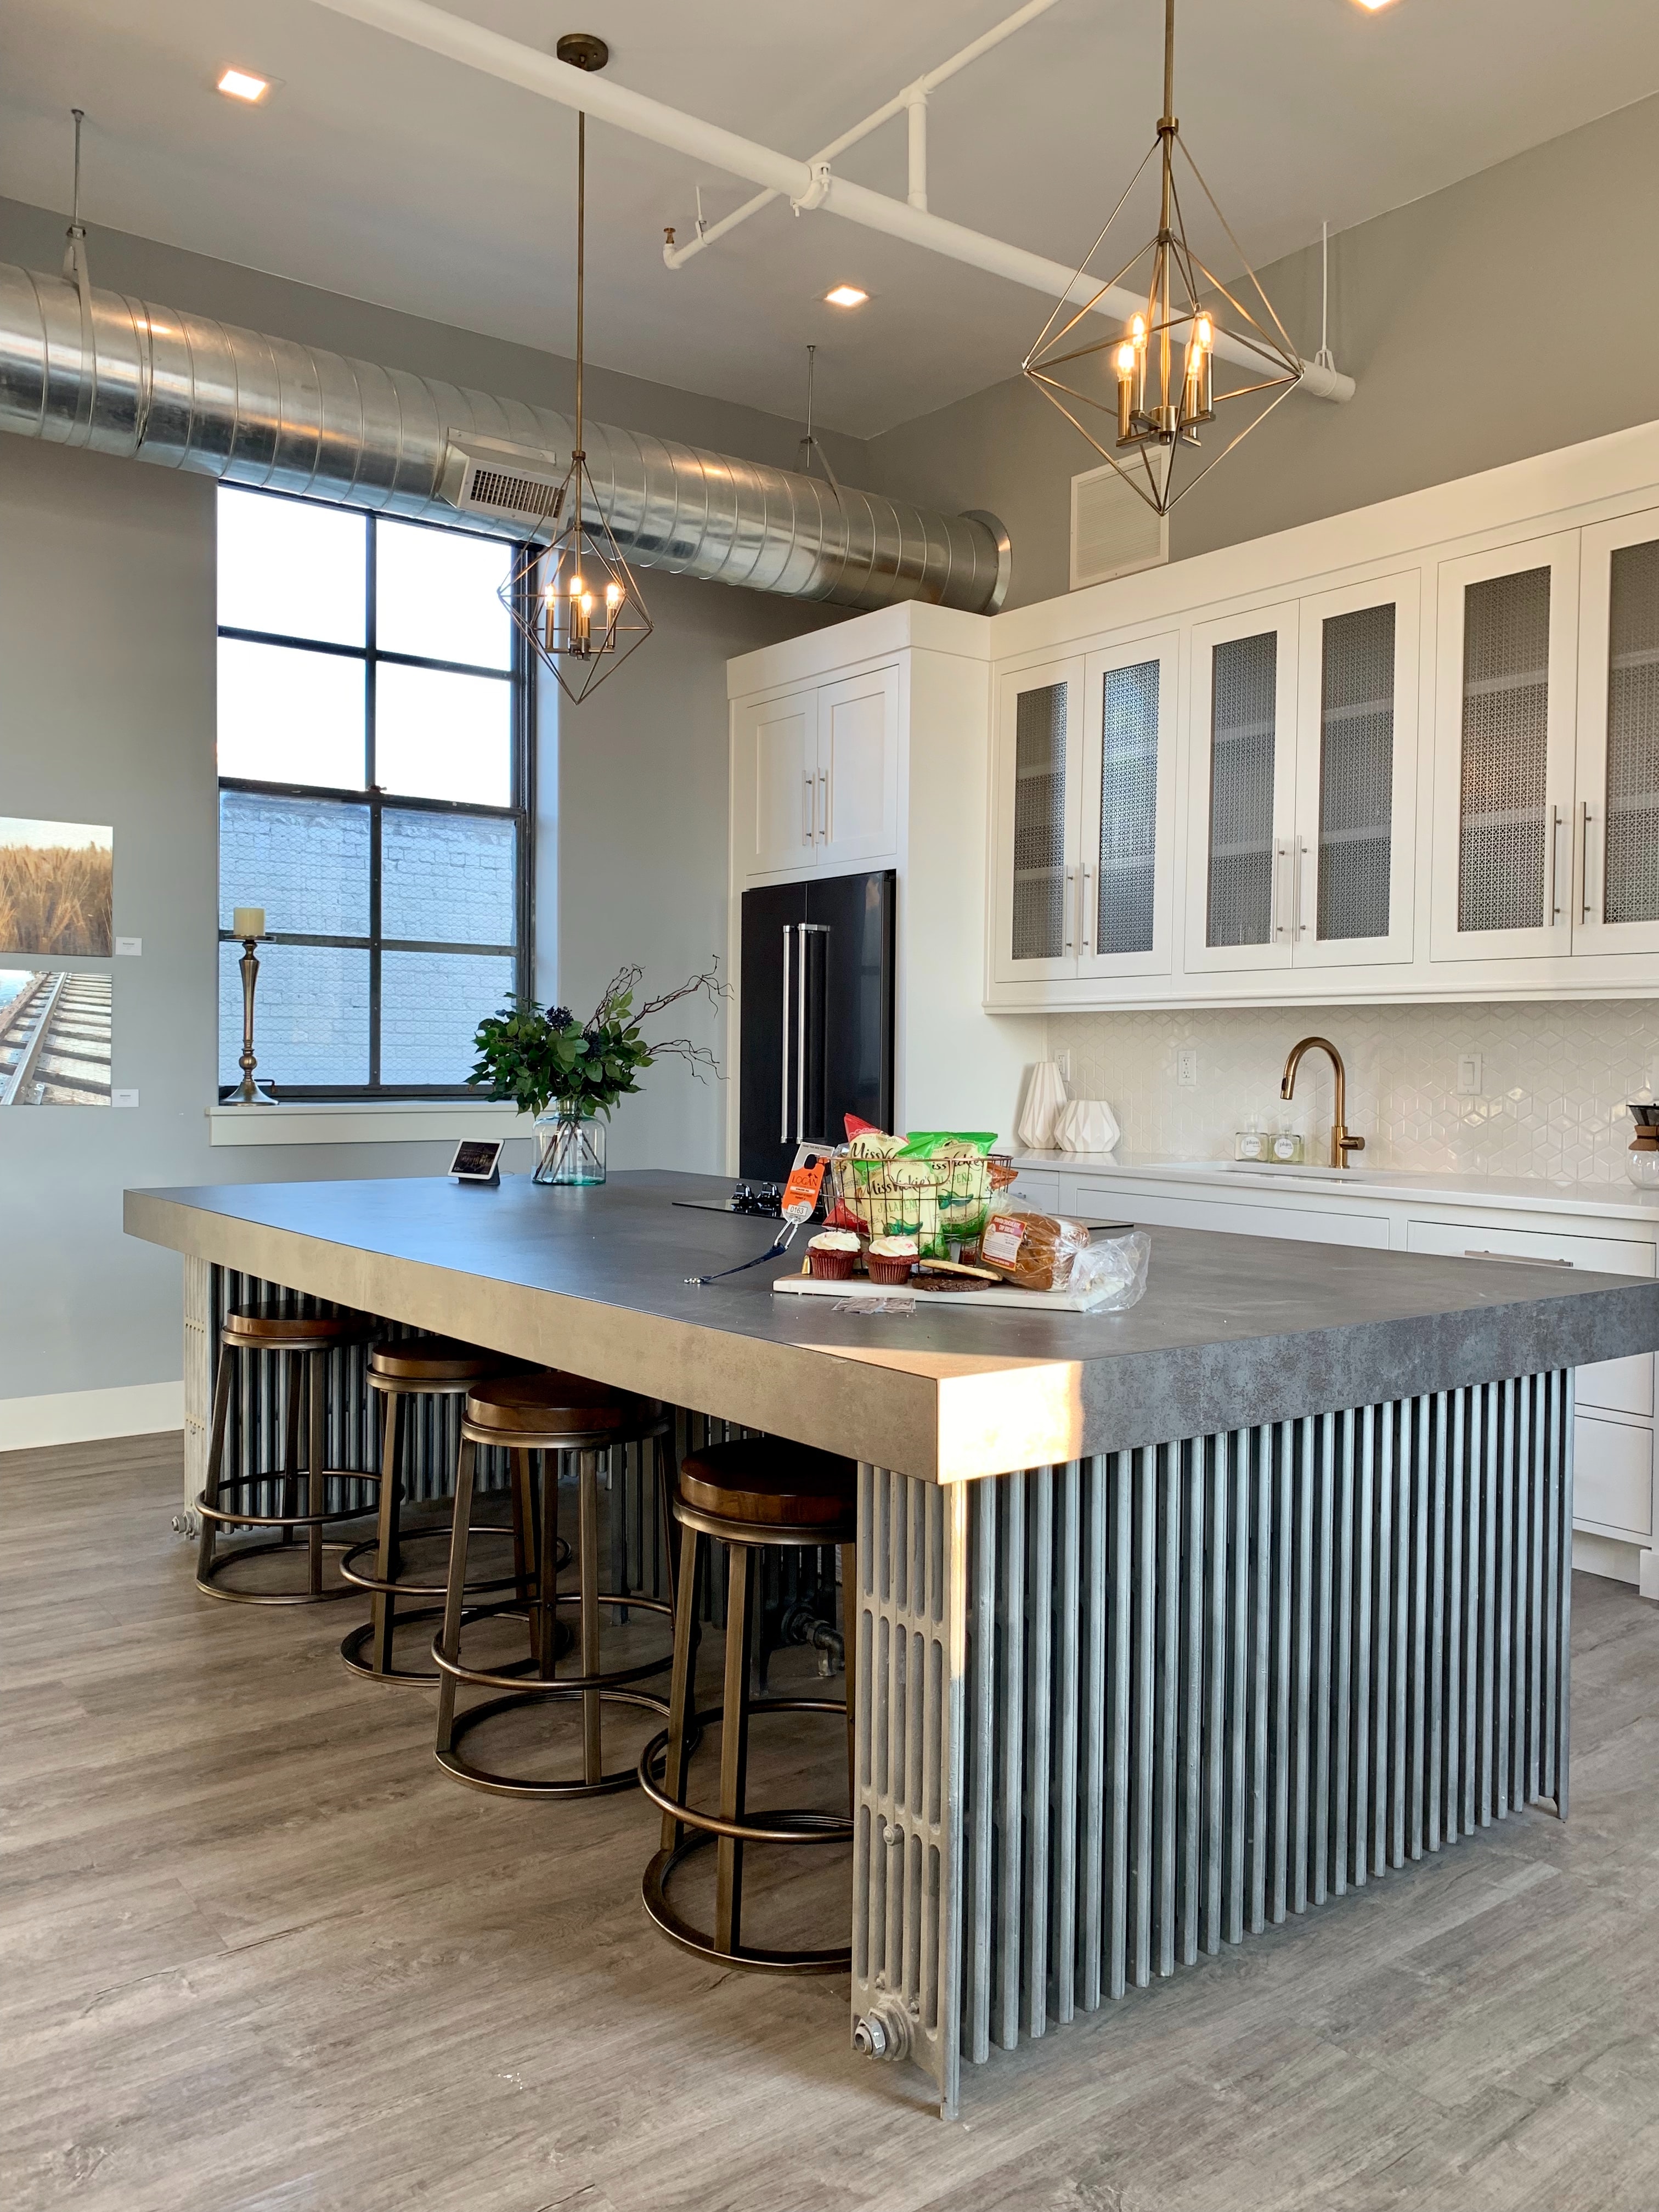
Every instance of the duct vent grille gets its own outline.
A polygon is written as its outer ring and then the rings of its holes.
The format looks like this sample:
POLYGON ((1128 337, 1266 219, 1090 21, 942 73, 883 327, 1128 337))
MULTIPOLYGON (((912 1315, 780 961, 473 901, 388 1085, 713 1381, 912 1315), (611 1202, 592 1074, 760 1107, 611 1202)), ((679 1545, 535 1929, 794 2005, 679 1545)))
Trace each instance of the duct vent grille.
POLYGON ((469 434, 464 446, 450 445, 441 495, 460 512, 487 516, 494 520, 540 523, 557 514, 564 473, 555 453, 469 434))
POLYGON ((1168 562, 1168 520, 1155 514, 1109 464, 1072 478, 1070 584, 1073 590, 1168 562))

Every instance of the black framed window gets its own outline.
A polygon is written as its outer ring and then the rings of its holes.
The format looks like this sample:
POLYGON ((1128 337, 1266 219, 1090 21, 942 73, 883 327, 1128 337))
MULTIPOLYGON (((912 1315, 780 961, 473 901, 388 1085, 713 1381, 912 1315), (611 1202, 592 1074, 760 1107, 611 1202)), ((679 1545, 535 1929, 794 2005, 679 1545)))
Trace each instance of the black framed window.
POLYGON ((258 1074, 287 1099, 464 1096, 477 1020, 531 983, 533 762, 527 655, 498 593, 519 550, 506 540, 276 494, 225 487, 218 492, 219 1078, 222 1091, 237 1083, 243 1014, 233 909, 263 906, 267 919, 255 1013, 258 1074))

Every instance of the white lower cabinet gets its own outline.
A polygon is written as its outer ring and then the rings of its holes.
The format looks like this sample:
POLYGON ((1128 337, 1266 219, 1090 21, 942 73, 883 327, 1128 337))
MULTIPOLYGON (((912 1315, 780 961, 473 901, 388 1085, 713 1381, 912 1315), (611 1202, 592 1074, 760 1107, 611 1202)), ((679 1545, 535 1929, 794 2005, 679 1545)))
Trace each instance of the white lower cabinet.
POLYGON ((1291 1204, 1164 1192, 1129 1194, 1115 1182, 1078 1181, 1071 1209, 1090 1219, 1133 1219, 1137 1224, 1188 1228, 1378 1249, 1389 1249, 1391 1228, 1386 1216, 1369 1215, 1341 1202, 1323 1207, 1314 1202, 1291 1204))

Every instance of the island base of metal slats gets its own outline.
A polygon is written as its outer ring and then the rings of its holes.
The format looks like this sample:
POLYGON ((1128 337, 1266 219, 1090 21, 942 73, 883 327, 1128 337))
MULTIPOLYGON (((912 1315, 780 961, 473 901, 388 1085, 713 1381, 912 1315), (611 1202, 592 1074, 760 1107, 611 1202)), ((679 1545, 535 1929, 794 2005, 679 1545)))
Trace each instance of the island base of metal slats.
POLYGON ((1563 1370, 941 1487, 866 1465, 861 1470, 853 2015, 859 2047, 926 2068, 947 2117, 956 2110, 962 2065, 1058 2026, 1542 1801, 1567 1814, 1573 1376, 1563 1370))

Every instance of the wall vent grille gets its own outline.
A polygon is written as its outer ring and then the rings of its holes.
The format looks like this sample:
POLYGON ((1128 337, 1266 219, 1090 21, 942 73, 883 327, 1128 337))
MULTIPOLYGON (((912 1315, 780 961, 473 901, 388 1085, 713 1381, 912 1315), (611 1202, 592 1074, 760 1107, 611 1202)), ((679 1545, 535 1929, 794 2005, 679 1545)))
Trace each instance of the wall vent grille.
POLYGON ((1073 477, 1070 544, 1070 584, 1073 590, 1168 562, 1168 519, 1153 512, 1109 464, 1073 477))

